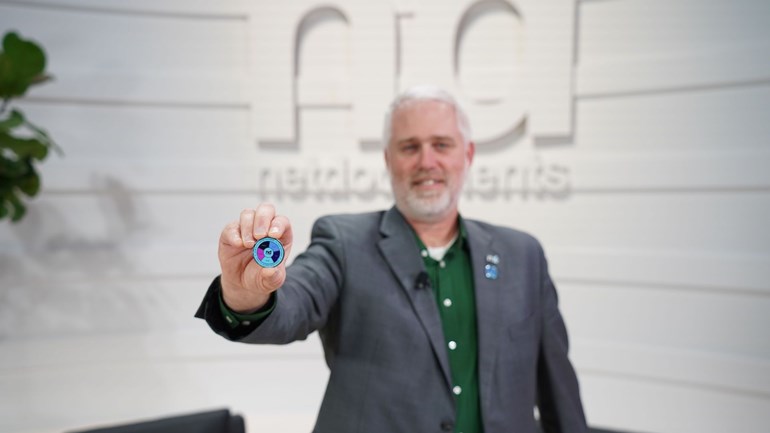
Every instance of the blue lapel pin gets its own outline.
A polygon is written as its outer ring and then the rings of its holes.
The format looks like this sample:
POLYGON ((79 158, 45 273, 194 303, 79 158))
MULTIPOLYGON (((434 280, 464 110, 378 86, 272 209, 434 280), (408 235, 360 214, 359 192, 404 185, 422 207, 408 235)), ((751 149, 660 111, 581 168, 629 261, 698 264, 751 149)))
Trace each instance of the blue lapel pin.
POLYGON ((500 260, 498 254, 487 254, 486 259, 487 263, 484 268, 484 274, 487 279, 494 280, 498 278, 499 274, 497 265, 499 264, 500 260))
POLYGON ((485 264, 485 277, 488 279, 494 280, 498 278, 498 270, 497 266, 491 264, 487 264, 486 266, 485 264))

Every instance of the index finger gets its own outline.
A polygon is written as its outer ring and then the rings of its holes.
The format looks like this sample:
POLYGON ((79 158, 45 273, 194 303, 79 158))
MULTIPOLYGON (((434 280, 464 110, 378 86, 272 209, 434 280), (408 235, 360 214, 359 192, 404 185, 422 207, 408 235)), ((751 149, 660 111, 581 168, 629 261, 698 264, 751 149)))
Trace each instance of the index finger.
POLYGON ((271 223, 275 216, 275 207, 269 203, 262 203, 256 208, 253 229, 253 235, 256 240, 267 235, 268 234, 271 223))
POLYGON ((268 233, 268 236, 278 239, 284 246, 287 251, 290 248, 293 241, 293 233, 289 219, 285 216, 279 215, 272 219, 268 233))

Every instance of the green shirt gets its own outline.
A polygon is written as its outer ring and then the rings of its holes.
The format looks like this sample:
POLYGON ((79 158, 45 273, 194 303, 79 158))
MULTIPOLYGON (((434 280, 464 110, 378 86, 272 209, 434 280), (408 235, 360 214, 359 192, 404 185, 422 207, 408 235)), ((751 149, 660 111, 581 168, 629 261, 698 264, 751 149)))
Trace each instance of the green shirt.
POLYGON ((446 252, 442 260, 438 261, 430 257, 424 243, 415 235, 436 299, 441 320, 450 366, 452 382, 452 391, 455 396, 456 411, 457 417, 454 432, 463 433, 483 433, 479 399, 477 333, 475 299, 471 261, 466 239, 467 235, 460 219, 460 235, 446 252))
POLYGON ((261 308, 256 312, 249 314, 245 314, 237 313, 228 308, 223 299, 220 290, 219 301, 220 310, 231 329, 240 326, 257 326, 268 317, 275 307, 275 295, 271 294, 267 304, 261 308))

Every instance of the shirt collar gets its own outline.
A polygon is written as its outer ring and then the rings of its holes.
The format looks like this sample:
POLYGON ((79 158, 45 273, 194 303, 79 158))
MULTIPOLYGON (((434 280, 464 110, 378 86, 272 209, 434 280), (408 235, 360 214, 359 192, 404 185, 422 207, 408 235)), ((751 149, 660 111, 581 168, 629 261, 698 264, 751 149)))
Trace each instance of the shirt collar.
MULTIPOLYGON (((447 251, 447 254, 452 254, 458 252, 463 249, 467 249, 467 231, 465 225, 464 219, 458 214, 458 220, 459 234, 455 241, 449 248, 447 251)), ((426 250, 427 252, 427 248, 414 230, 414 227, 408 226, 412 229, 412 233, 419 247, 420 251, 426 250)))

